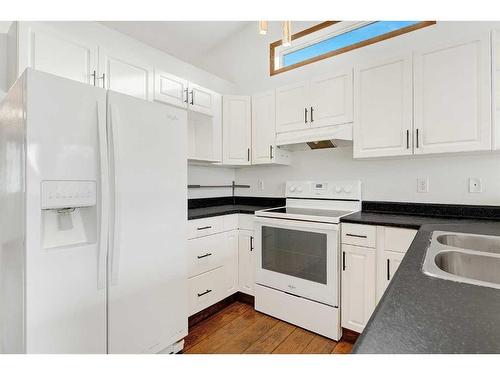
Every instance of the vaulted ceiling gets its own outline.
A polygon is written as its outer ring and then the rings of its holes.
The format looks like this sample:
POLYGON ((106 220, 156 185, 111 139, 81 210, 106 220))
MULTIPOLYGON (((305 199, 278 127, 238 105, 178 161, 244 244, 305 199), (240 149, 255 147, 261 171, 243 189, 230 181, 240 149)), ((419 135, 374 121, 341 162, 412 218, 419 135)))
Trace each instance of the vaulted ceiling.
POLYGON ((198 65, 200 58, 228 38, 229 38, 249 24, 249 21, 104 21, 100 23, 105 25, 155 48, 163 51, 194 65, 198 65))

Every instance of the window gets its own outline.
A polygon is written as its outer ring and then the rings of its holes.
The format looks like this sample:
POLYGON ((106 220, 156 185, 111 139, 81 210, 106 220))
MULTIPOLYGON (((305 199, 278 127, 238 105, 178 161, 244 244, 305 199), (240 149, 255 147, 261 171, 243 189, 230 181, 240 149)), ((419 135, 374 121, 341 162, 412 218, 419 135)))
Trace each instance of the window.
POLYGON ((352 21, 327 21, 296 34, 292 36, 292 46, 283 47, 280 40, 270 44, 270 74, 273 75, 286 71, 320 60, 346 52, 428 26, 435 24, 435 21, 372 21, 366 22, 352 21))

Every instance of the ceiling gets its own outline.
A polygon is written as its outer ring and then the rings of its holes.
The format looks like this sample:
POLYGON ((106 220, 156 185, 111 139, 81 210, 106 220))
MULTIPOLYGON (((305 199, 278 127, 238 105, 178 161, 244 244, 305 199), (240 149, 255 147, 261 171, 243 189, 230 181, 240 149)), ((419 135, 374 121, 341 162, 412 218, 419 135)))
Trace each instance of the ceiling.
POLYGON ((198 65, 202 56, 231 36, 241 30, 251 22, 249 21, 104 21, 100 23, 114 29, 133 38, 194 65, 198 65))

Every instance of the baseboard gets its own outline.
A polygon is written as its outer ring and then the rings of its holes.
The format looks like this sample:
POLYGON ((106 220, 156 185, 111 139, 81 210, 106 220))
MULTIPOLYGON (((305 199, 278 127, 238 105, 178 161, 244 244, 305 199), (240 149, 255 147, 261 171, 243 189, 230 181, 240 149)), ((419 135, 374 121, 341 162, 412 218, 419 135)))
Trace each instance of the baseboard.
POLYGON ((231 304, 235 302, 240 302, 248 304, 254 307, 254 297, 250 295, 241 292, 237 292, 220 301, 194 314, 188 318, 188 326, 189 328, 214 315, 225 308, 231 304))

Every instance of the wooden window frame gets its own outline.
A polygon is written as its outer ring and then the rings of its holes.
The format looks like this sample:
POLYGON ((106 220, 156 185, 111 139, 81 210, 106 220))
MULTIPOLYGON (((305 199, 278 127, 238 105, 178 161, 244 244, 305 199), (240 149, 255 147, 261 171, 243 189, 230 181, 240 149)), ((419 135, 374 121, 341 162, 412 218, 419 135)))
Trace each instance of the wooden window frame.
MULTIPOLYGON (((288 66, 275 69, 275 58, 276 48, 282 45, 282 40, 278 40, 274 42, 270 43, 270 57, 269 61, 270 67, 270 76, 289 71, 315 62, 341 54, 347 52, 385 40, 404 34, 423 28, 436 24, 436 21, 424 21, 378 36, 332 51, 308 59, 288 66)), ((292 35, 292 41, 320 30, 331 26, 342 21, 326 21, 301 31, 292 35)))

